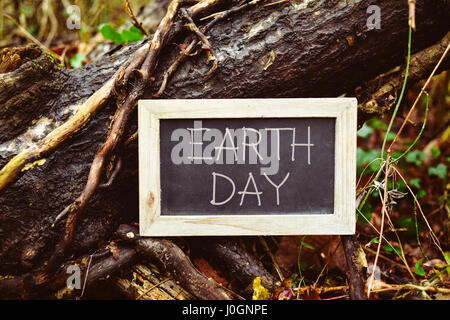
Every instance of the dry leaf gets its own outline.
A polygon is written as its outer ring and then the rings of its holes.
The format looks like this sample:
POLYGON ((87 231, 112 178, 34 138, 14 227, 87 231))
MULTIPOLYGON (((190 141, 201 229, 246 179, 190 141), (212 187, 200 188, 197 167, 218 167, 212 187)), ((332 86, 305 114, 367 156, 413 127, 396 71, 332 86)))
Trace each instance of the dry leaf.
POLYGON ((267 289, 262 286, 260 277, 256 277, 253 282, 253 293, 252 300, 268 300, 271 298, 271 294, 270 293, 267 289))
POLYGON ((112 254, 114 259, 116 260, 120 259, 119 258, 120 251, 114 242, 111 242, 107 247, 110 251, 112 254))
POLYGON ((228 281, 224 278, 220 276, 216 270, 212 268, 212 266, 205 259, 201 258, 197 258, 193 260, 194 265, 198 268, 197 269, 207 277, 212 279, 223 286, 227 286, 228 285, 228 281))

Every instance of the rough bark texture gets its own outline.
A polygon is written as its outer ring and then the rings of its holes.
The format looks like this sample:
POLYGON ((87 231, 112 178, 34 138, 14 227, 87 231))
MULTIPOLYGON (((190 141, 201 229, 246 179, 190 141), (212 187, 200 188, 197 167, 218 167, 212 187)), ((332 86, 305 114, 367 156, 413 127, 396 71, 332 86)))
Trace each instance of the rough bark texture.
POLYGON ((343 244, 347 264, 349 272, 350 286, 350 295, 351 299, 356 300, 366 300, 365 287, 365 283, 363 275, 363 264, 361 260, 361 250, 359 245, 355 236, 341 235, 342 246, 343 244))
POLYGON ((233 298, 233 295, 229 293, 222 287, 206 277, 195 268, 190 260, 180 248, 175 245, 172 241, 166 239, 154 238, 139 238, 137 229, 127 225, 121 225, 117 232, 124 240, 133 241, 136 247, 136 251, 143 257, 148 259, 159 267, 167 272, 188 291, 195 296, 201 299, 210 300, 229 300, 233 298))
MULTIPOLYGON (((404 0, 368 1, 294 1, 264 8, 258 7, 214 26, 207 35, 218 57, 218 68, 209 76, 204 75, 210 68, 203 53, 187 60, 169 82, 164 98, 300 97, 333 96, 346 92, 395 66, 403 63, 406 49, 408 11, 404 0), (368 30, 366 8, 372 4, 381 6, 382 28, 378 30, 368 30), (276 56, 274 62, 264 70, 272 50, 276 56)), ((111 101, 90 122, 55 151, 45 155, 45 162, 32 163, 17 181, 0 193, 0 275, 22 274, 43 266, 51 254, 63 230, 63 222, 51 227, 55 218, 83 189, 94 155, 105 139, 115 106, 111 101)), ((143 42, 128 46, 120 46, 79 70, 67 70, 55 64, 46 54, 34 49, 25 50, 28 54, 6 53, 0 62, 0 134, 0 168, 22 148, 32 145, 70 117, 85 100, 107 80, 143 42)), ((90 202, 76 236, 73 247, 76 255, 83 254, 111 235, 121 222, 137 221, 137 146, 135 142, 122 149, 124 166, 111 188, 99 190, 90 202)), ((414 36, 413 50, 417 51, 438 41, 449 29, 448 9, 443 1, 417 1, 417 31, 414 36)), ((155 91, 163 73, 179 53, 179 48, 175 44, 166 48, 156 71, 155 91)), ((134 120, 129 127, 129 133, 135 132, 136 126, 134 120)), ((183 40, 181 35, 172 41, 179 44, 183 40)))
MULTIPOLYGON (((215 49, 220 67, 210 76, 203 75, 209 70, 205 55, 187 61, 179 70, 167 88, 164 97, 173 98, 293 97, 322 97, 339 95, 350 91, 355 87, 385 71, 404 62, 407 46, 408 29, 407 25, 408 15, 404 1, 326 1, 297 1, 263 9, 258 7, 246 12, 240 18, 221 22, 208 34, 211 43, 215 49), (372 4, 379 5, 382 14, 381 29, 367 30, 367 7, 372 4), (271 66, 264 70, 272 50, 276 56, 271 66)), ((448 12, 439 12, 437 8, 442 7, 442 3, 434 1, 417 1, 417 31, 414 36, 413 49, 417 51, 441 39, 449 29, 448 12)), ((162 62, 158 68, 162 71, 168 67, 162 62)))
POLYGON ((208 257, 212 257, 216 262, 218 268, 223 270, 237 281, 237 288, 239 292, 243 292, 251 297, 253 280, 257 277, 261 277, 261 283, 266 289, 273 290, 277 285, 277 280, 268 272, 266 270, 260 261, 243 249, 235 239, 222 238, 218 239, 214 238, 206 238, 203 237, 190 239, 191 244, 203 251, 208 257))

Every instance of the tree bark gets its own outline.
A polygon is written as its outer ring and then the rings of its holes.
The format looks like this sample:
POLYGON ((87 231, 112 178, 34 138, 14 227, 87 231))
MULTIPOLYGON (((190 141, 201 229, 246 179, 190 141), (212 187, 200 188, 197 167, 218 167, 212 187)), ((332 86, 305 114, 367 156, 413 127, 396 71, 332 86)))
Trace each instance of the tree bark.
MULTIPOLYGON (((218 58, 218 68, 209 76, 205 52, 189 58, 179 68, 167 85, 163 98, 314 97, 334 96, 348 92, 381 73, 403 63, 407 47, 408 9, 404 0, 364 1, 353 2, 337 1, 294 1, 265 7, 259 6, 215 25, 207 34, 218 58), (367 7, 373 4, 380 6, 382 17, 381 30, 367 30, 367 7), (272 51, 275 58, 271 65, 267 63, 272 51)), ((40 268, 51 255, 63 231, 63 222, 52 226, 56 217, 83 190, 93 157, 106 138, 110 121, 116 110, 115 101, 109 101, 87 125, 73 135, 53 152, 43 155, 44 161, 33 162, 20 174, 19 178, 0 193, 0 275, 18 275, 40 268)), ((117 47, 97 60, 80 69, 67 70, 57 64, 48 55, 33 47, 3 53, 0 60, 0 121, 0 168, 23 148, 32 146, 54 129, 69 119, 81 104, 107 81, 132 54, 148 40, 131 45, 117 47)), ((137 144, 133 142, 121 148, 123 167, 111 187, 97 191, 91 200, 76 235, 72 250, 76 256, 86 253, 100 241, 109 238, 120 223, 138 221, 137 144)), ((417 30, 414 35, 413 51, 418 51, 433 44, 443 37, 449 28, 449 21, 444 1, 417 1, 417 30)), ((177 45, 182 43, 187 34, 183 33, 174 37, 171 44, 165 48, 157 67, 153 89, 146 93, 148 97, 158 90, 164 72, 181 52, 177 45)), ((126 133, 130 136, 136 129, 136 114, 126 133)), ((103 180, 108 178, 113 168, 109 168, 103 180)))
POLYGON ((231 300, 233 296, 217 283, 207 278, 195 268, 190 260, 179 247, 169 240, 156 238, 139 238, 137 229, 127 225, 121 225, 117 231, 121 238, 128 241, 132 241, 136 247, 136 251, 142 256, 148 259, 167 272, 188 291, 195 296, 201 299, 208 300, 231 300))

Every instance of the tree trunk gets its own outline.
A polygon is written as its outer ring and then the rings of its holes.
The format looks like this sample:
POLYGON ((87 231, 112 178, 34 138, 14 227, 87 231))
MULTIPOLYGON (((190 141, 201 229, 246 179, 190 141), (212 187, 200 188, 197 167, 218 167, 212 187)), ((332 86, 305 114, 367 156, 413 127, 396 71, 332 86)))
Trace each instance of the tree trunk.
MULTIPOLYGON (((334 96, 346 93, 352 95, 354 88, 404 62, 407 45, 408 23, 408 8, 405 0, 363 1, 315 1, 303 0, 267 6, 257 6, 215 25, 207 34, 218 58, 218 68, 210 75, 205 75, 210 68, 204 52, 186 60, 169 81, 163 98, 240 98, 263 97, 317 97, 334 96), (366 25, 368 17, 367 8, 374 3, 381 8, 381 29, 369 30, 366 25), (268 64, 271 55, 275 59, 268 64)), ((64 227, 63 222, 52 226, 57 215, 79 195, 85 185, 92 160, 107 136, 109 124, 116 109, 114 101, 109 101, 82 129, 75 133, 54 151, 44 155, 42 161, 36 161, 25 167, 19 178, 0 193, 0 275, 18 275, 40 268, 52 254, 64 227)), ((80 69, 67 70, 59 65, 47 54, 34 47, 2 51, 0 61, 0 168, 25 147, 32 146, 72 116, 80 105, 106 82, 132 54, 148 40, 136 44, 117 47, 95 61, 80 69)), ((101 241, 109 238, 121 223, 138 221, 137 145, 136 141, 121 147, 122 169, 110 187, 98 190, 91 201, 77 230, 72 250, 76 256, 86 253, 101 241)), ((448 6, 445 1, 417 1, 417 30, 414 34, 413 51, 417 52, 439 41, 449 29, 448 6)), ((146 93, 148 97, 158 90, 164 72, 181 52, 178 44, 184 43, 186 32, 175 36, 163 52, 156 71, 153 89, 146 93)), ((136 114, 126 134, 131 135, 136 129, 136 114)), ((111 167, 103 179, 108 180, 111 167)))

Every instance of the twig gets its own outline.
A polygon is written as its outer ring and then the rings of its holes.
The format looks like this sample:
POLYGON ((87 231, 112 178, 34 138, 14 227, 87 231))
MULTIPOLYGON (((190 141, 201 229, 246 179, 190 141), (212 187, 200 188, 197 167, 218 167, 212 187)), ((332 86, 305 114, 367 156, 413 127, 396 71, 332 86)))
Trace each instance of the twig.
MULTIPOLYGON (((379 258, 380 258, 388 262, 392 265, 403 269, 407 270, 406 266, 402 265, 403 264, 398 263, 391 259, 381 254, 379 254, 379 258)), ((378 254, 377 253, 376 251, 371 249, 371 248, 366 247, 363 249, 374 255, 378 254)))
MULTIPOLYGON (((411 277, 415 282, 417 281, 407 262, 406 257, 404 253, 403 247, 399 236, 390 218, 390 216, 386 210, 386 216, 389 224, 397 239, 397 241, 400 247, 401 253, 401 255, 400 255, 405 265, 405 266, 411 277)), ((381 194, 379 190, 378 192, 381 199, 381 194)), ((389 193, 388 196, 389 198, 389 193)))
POLYGON ((124 145, 126 146, 130 144, 132 142, 138 138, 138 131, 136 131, 125 141, 124 145))
POLYGON ((233 299, 232 294, 217 283, 209 279, 194 267, 191 261, 181 249, 172 242, 166 239, 150 238, 136 238, 131 239, 127 236, 131 233, 137 234, 137 229, 128 225, 120 225, 117 231, 118 235, 124 240, 134 244, 138 253, 156 264, 158 268, 167 272, 185 289, 200 299, 216 300, 229 300, 233 299))
POLYGON ((117 161, 117 162, 111 175, 107 182, 99 185, 98 188, 102 189, 110 187, 113 183, 116 177, 120 171, 122 166, 122 158, 119 154, 117 161))
POLYGON ((393 158, 392 163, 396 163, 407 154, 408 154, 411 149, 415 146, 420 138, 421 137, 426 125, 428 117, 429 107, 429 94, 426 92, 424 92, 426 96, 425 114, 423 124, 419 133, 415 139, 412 143, 400 156, 393 158))
POLYGON ((92 260, 93 255, 90 255, 90 257, 88 265, 86 271, 86 273, 82 289, 82 291, 79 298, 83 298, 82 297, 84 294, 85 289, 87 280, 89 273, 92 260))
POLYGON ((127 11, 129 15, 133 21, 135 26, 141 30, 147 37, 150 37, 150 34, 145 28, 135 15, 133 11, 129 2, 129 0, 125 0, 125 4, 127 11))
POLYGON ((182 8, 180 11, 182 15, 187 21, 186 27, 190 30, 196 34, 199 39, 204 45, 208 51, 208 62, 213 60, 213 64, 209 71, 205 74, 207 75, 211 74, 217 67, 218 63, 215 53, 214 49, 205 35, 197 26, 189 15, 186 9, 182 8))
POLYGON ((283 273, 282 273, 280 268, 276 260, 266 242, 262 236, 258 236, 258 238, 260 242, 263 246, 266 252, 269 256, 270 257, 279 277, 282 282, 284 279, 283 273))
POLYGON ((328 264, 327 262, 321 270, 318 277, 317 277, 315 282, 313 283, 313 287, 317 287, 316 286, 319 280, 323 274, 323 273, 327 267, 328 265, 328 264))
POLYGON ((264 5, 261 7, 266 7, 279 4, 281 3, 290 2, 290 0, 280 0, 278 1, 272 2, 264 5))
MULTIPOLYGON (((72 243, 76 227, 83 213, 85 208, 92 197, 99 184, 100 178, 105 164, 120 141, 126 125, 136 105, 137 101, 143 94, 149 83, 149 80, 156 66, 157 60, 160 52, 167 39, 170 28, 176 16, 180 2, 180 0, 173 0, 168 7, 166 15, 161 21, 154 35, 147 54, 139 71, 140 77, 131 91, 124 100, 123 104, 117 113, 113 121, 110 132, 105 142, 96 155, 92 163, 87 182, 84 189, 78 198, 74 202, 69 212, 69 216, 66 222, 66 228, 63 237, 58 244, 55 251, 49 260, 44 272, 39 277, 39 281, 43 282, 47 281, 49 275, 58 267, 72 243)), ((114 85, 116 79, 114 78, 107 82, 114 85)), ((119 79, 123 74, 123 68, 119 73, 119 79)))
MULTIPOLYGON (((393 113, 384 137, 381 150, 381 158, 384 158, 384 152, 387 140, 387 136, 388 137, 393 124, 395 119, 404 95, 406 88, 407 81, 409 72, 411 57, 411 51, 412 33, 412 29, 410 26, 409 30, 408 43, 408 50, 407 61, 404 79, 402 88, 393 113)), ((388 148, 388 153, 390 153, 391 148, 388 148)))
POLYGON ((136 299, 136 300, 140 300, 143 296, 148 294, 149 292, 158 287, 164 283, 170 280, 172 278, 167 278, 154 285, 148 289, 144 292, 139 295, 136 299))
POLYGON ((89 121, 111 96, 113 91, 115 79, 113 77, 107 82, 81 105, 75 114, 67 121, 52 131, 35 146, 28 147, 12 158, 0 171, 0 192, 17 179, 20 174, 22 169, 26 164, 35 160, 44 154, 54 150, 63 142, 72 136, 74 132, 78 131, 89 121))
POLYGON ((43 44, 26 30, 23 26, 18 23, 13 17, 6 13, 2 12, 0 14, 9 19, 16 25, 23 34, 26 37, 40 47, 45 51, 50 53, 56 57, 56 58, 62 62, 61 57, 57 54, 51 51, 47 46, 43 44))
MULTIPOLYGON (((383 234, 384 222, 385 215, 387 214, 386 206, 387 198, 387 182, 389 174, 390 168, 389 163, 390 157, 389 153, 388 153, 386 161, 386 167, 385 172, 386 170, 384 185, 384 194, 382 206, 382 215, 380 231, 380 235, 382 235, 383 234)), ((367 297, 369 298, 373 284, 375 273, 376 268, 381 248, 382 238, 380 236, 378 245, 374 263, 373 264, 373 269, 368 281, 369 281, 367 293, 367 297)))
POLYGON ((389 150, 391 149, 393 145, 398 139, 406 124, 411 116, 412 112, 416 106, 425 90, 428 85, 440 66, 448 52, 450 48, 450 44, 448 44, 443 54, 425 83, 422 88, 415 101, 409 111, 395 137, 391 143, 388 149, 389 150))
POLYGON ((189 44, 188 46, 177 58, 165 72, 163 76, 163 79, 159 89, 158 92, 153 95, 153 98, 158 98, 163 94, 167 84, 168 80, 181 64, 190 54, 195 47, 197 43, 197 39, 193 39, 189 44))
POLYGON ((394 167, 393 168, 404 182, 406 186, 414 200, 417 205, 417 208, 419 208, 419 212, 421 213, 422 217, 426 224, 429 230, 431 237, 432 240, 443 256, 445 258, 445 254, 440 244, 439 240, 434 232, 425 216, 425 215, 417 198, 414 193, 411 189, 406 180, 400 172, 394 167))
POLYGON ((66 216, 70 209, 72 205, 71 203, 70 205, 66 206, 56 217, 53 223, 52 224, 52 228, 62 219, 66 216))
POLYGON ((374 290, 373 292, 380 292, 396 290, 412 290, 425 292, 434 293, 450 294, 450 289, 446 288, 437 287, 429 286, 422 286, 411 284, 390 284, 389 287, 381 289, 374 290))
MULTIPOLYGON (((204 33, 211 28, 214 24, 250 7, 259 4, 262 0, 254 0, 249 2, 238 7, 233 7, 227 10, 215 13, 199 19, 202 21, 214 17, 214 19, 207 24, 207 25, 203 27, 201 33, 205 34, 204 33)), ((160 97, 163 93, 166 87, 168 80, 171 76, 181 64, 187 56, 189 56, 198 41, 192 40, 182 54, 178 57, 164 74, 161 86, 157 93, 153 95, 154 99, 160 97)), ((188 9, 186 13, 192 17, 194 11, 188 9)))

